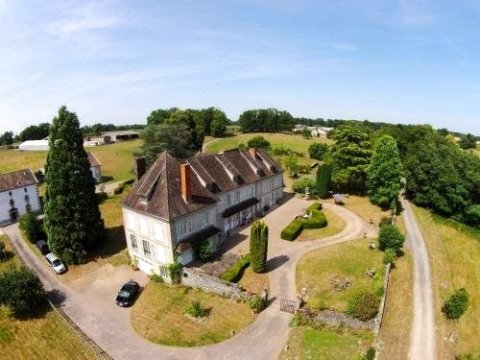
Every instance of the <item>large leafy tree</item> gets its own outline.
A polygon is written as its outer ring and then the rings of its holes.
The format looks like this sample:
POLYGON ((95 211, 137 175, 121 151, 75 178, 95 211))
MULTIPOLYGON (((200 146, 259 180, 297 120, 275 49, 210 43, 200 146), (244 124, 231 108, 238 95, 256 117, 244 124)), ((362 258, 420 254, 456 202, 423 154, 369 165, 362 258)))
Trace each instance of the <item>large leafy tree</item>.
POLYGON ((401 180, 403 175, 403 169, 395 139, 389 135, 384 135, 377 140, 374 148, 370 164, 367 169, 367 178, 366 185, 367 193, 372 203, 376 204, 384 208, 390 207, 394 207, 400 190, 402 186, 401 180))
POLYGON ((295 121, 291 114, 285 111, 280 111, 276 109, 270 108, 268 109, 246 110, 240 116, 238 122, 243 132, 274 132, 289 131, 293 128, 295 121))
POLYGON ((365 191, 366 171, 371 155, 371 143, 368 141, 369 137, 368 133, 358 124, 352 122, 348 122, 331 132, 331 137, 337 141, 330 149, 326 159, 326 163, 331 166, 331 184, 334 189, 341 191, 350 191, 362 193, 365 191))
POLYGON ((173 157, 180 158, 186 158, 193 154, 188 148, 190 137, 190 132, 184 124, 165 124, 153 125, 147 126, 141 135, 144 141, 144 143, 141 151, 146 160, 149 165, 153 163, 157 155, 167 149, 173 157))
POLYGON ((9 131, 5 131, 0 137, 0 145, 10 145, 12 144, 14 139, 13 132, 9 131))
POLYGON ((67 263, 80 263, 86 261, 87 251, 103 238, 103 225, 95 192, 95 182, 90 171, 90 166, 87 155, 83 147, 83 138, 79 126, 79 121, 76 114, 68 111, 66 107, 62 105, 50 128, 49 147, 45 169, 45 228, 50 249, 67 263))
POLYGON ((22 131, 19 135, 19 139, 23 141, 30 140, 38 140, 46 138, 49 134, 49 124, 47 123, 41 123, 38 125, 33 125, 29 126, 22 131))

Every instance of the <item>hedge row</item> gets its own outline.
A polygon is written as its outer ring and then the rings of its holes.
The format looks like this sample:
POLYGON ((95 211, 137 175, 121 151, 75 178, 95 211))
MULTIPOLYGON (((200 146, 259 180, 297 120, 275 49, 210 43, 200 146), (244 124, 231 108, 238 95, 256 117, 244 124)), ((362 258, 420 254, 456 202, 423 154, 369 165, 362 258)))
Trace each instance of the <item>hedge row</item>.
POLYGON ((220 278, 223 280, 231 282, 236 282, 240 279, 243 272, 245 268, 247 268, 250 264, 250 259, 249 255, 245 255, 240 258, 232 267, 223 273, 221 274, 220 278))
POLYGON ((292 241, 296 239, 302 231, 303 229, 303 223, 304 223, 303 219, 297 218, 299 219, 294 219, 291 223, 284 228, 281 233, 281 238, 285 240, 292 241))
POLYGON ((327 224, 327 220, 325 214, 320 211, 322 207, 321 203, 314 203, 307 208, 306 213, 311 216, 308 219, 300 218, 295 219, 281 231, 281 238, 285 240, 292 241, 296 239, 299 236, 303 229, 313 229, 325 227, 327 224))

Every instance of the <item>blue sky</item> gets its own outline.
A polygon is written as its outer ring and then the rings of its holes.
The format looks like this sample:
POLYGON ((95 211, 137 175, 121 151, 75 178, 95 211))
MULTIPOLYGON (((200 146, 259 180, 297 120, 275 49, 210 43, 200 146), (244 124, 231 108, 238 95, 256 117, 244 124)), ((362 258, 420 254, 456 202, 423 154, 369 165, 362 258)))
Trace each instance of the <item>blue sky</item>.
POLYGON ((245 108, 274 107, 290 111, 293 116, 366 119, 398 123, 430 123, 435 127, 480 134, 480 50, 480 1, 379 0, 337 1, 282 0, 206 1, 46 1, 0 0, 0 132, 11 130, 17 132, 28 125, 51 120, 60 105, 64 104, 77 113, 83 124, 102 123, 143 123, 152 109, 176 106, 182 108, 220 107, 234 121, 245 108))

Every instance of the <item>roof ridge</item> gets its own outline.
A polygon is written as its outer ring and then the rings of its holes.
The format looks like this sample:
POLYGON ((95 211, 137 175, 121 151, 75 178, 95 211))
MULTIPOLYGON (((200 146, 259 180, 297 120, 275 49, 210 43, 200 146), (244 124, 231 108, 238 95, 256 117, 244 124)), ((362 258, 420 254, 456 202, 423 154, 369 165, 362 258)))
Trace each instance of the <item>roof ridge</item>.
POLYGON ((170 211, 170 193, 171 195, 169 188, 169 177, 168 164, 167 164, 170 154, 165 149, 165 160, 164 164, 165 178, 165 185, 167 189, 166 200, 166 211, 167 219, 171 220, 170 211))

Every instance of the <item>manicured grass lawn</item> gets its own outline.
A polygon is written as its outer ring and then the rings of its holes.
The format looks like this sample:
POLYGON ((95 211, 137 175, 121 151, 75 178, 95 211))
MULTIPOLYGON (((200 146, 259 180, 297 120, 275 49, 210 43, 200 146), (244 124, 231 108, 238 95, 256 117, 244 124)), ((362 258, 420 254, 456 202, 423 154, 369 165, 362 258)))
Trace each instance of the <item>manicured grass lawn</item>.
POLYGON ((377 250, 370 250, 368 246, 369 238, 345 243, 314 251, 303 256, 298 262, 296 276, 297 288, 299 292, 306 287, 308 296, 307 305, 317 308, 331 309, 342 312, 346 311, 348 300, 357 293, 365 291, 381 296, 383 291, 384 266, 382 262, 383 253, 377 250), (348 280, 352 285, 343 291, 336 291, 332 285, 332 280, 337 277, 348 280), (366 275, 367 271, 374 267, 378 270, 373 279, 366 275))
POLYGON ((237 303, 230 299, 226 299, 219 296, 192 289, 188 289, 178 286, 171 287, 165 284, 156 283, 152 281, 146 287, 134 306, 131 315, 133 327, 138 334, 153 342, 168 345, 189 347, 217 343, 229 338, 252 322, 255 317, 246 303, 237 303), (186 310, 194 300, 199 300, 203 308, 211 309, 209 315, 203 318, 196 319, 185 315, 186 310))
POLYGON ((480 332, 480 250, 480 232, 461 225, 456 226, 444 219, 437 216, 433 216, 425 209, 414 207, 414 211, 427 244, 432 271, 436 326, 437 326, 437 357, 444 359, 453 358, 456 354, 471 353, 480 353, 480 342, 478 336, 480 332), (450 296, 454 289, 465 287, 470 295, 470 306, 466 313, 457 321, 451 321, 446 319, 441 311, 444 299, 450 296), (458 336, 458 345, 447 340, 452 333, 458 336))
POLYGON ((390 274, 390 280, 387 292, 384 317, 379 337, 380 350, 379 353, 379 359, 395 359, 402 360, 408 358, 411 324, 413 313, 412 305, 413 297, 413 265, 410 253, 406 251, 404 256, 395 260, 395 265, 390 274))
POLYGON ((288 344, 288 350, 282 352, 280 359, 285 360, 289 359, 350 360, 360 360, 371 345, 373 338, 372 332, 366 331, 353 331, 345 329, 315 329, 303 326, 292 328, 288 344))
MULTIPOLYGON (((102 164, 102 176, 112 176, 115 181, 130 179, 134 177, 134 165, 133 161, 134 157, 134 152, 138 150, 142 144, 143 140, 139 139, 134 141, 119 142, 112 144, 95 147, 86 147, 85 150, 94 153, 102 164)), ((19 170, 25 168, 30 168, 34 171, 44 167, 47 155, 47 151, 31 151, 9 150, 0 150, 0 173, 4 173, 19 170)))
POLYGON ((334 235, 340 232, 345 228, 346 224, 343 219, 332 212, 326 209, 322 209, 326 216, 328 223, 326 227, 318 229, 304 229, 300 235, 297 239, 297 241, 305 241, 321 239, 334 235))
MULTIPOLYGON (((12 317, 8 316, 5 308, 0 307, 0 358, 13 360, 22 359, 94 359, 95 355, 91 348, 83 343, 81 338, 68 326, 58 313, 52 310, 40 317, 26 320, 18 320, 12 317)), ((0 263, 0 272, 11 266, 19 266, 21 261, 15 256, 7 261, 0 263)), ((9 240, 5 237, 0 238, 6 244, 7 249, 11 251, 11 246, 9 240)))

